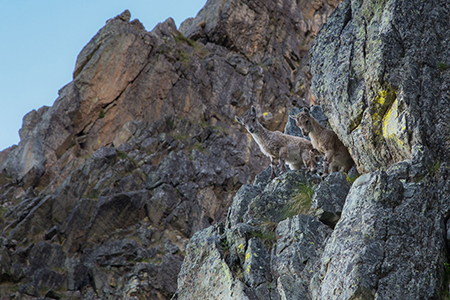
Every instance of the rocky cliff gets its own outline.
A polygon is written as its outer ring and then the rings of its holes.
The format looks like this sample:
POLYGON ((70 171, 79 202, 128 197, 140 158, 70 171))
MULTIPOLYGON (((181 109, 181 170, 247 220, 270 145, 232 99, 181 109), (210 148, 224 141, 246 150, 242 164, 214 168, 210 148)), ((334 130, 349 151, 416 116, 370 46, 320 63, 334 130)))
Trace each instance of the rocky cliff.
POLYGON ((188 19, 177 29, 170 18, 149 31, 127 11, 108 21, 79 54, 71 83, 61 89, 54 105, 31 112, 24 117, 20 144, 0 153, 0 299, 448 299, 450 273, 448 251, 450 204, 449 54, 450 4, 445 1, 402 1, 336 0, 292 1, 210 0, 195 18, 188 19), (287 115, 310 103, 317 104, 310 111, 323 122, 328 122, 351 152, 361 176, 336 172, 324 180, 301 170, 290 171, 269 182, 268 162, 247 133, 234 122, 234 115, 240 115, 251 105, 256 105, 260 121, 268 128, 299 134, 287 115))
POLYGON ((339 1, 335 0, 293 1, 212 0, 207 2, 196 18, 188 19, 177 29, 170 18, 148 32, 138 20, 130 21, 130 12, 126 11, 107 22, 79 54, 71 82, 59 91, 59 96, 52 107, 43 107, 25 115, 20 133, 21 143, 0 153, 0 232, 0 294, 2 299, 29 299, 45 297, 59 299, 122 299, 134 297, 141 299, 170 299, 177 290, 177 277, 187 250, 187 242, 196 232, 225 221, 228 209, 237 191, 251 182, 269 163, 246 133, 234 123, 234 114, 239 115, 252 104, 256 106, 262 123, 272 130, 285 128, 288 110, 316 101, 310 90, 310 76, 307 53, 318 31, 339 1))
POLYGON ((332 127, 350 150, 362 175, 354 181, 342 173, 334 173, 316 186, 313 177, 300 171, 292 171, 268 183, 259 176, 252 185, 244 185, 235 196, 225 224, 212 227, 196 233, 189 243, 179 277, 176 299, 190 299, 190 295, 212 299, 449 299, 449 263, 448 250, 450 206, 449 129, 449 55, 450 4, 446 1, 365 1, 345 0, 335 10, 317 36, 311 51, 312 92, 317 96, 332 127), (287 213, 293 209, 297 212, 293 216, 287 213))
POLYGON ((448 3, 443 1, 345 1, 321 31, 311 53, 312 88, 316 96, 320 99, 333 127, 344 142, 349 146, 355 159, 361 170, 369 171, 384 170, 400 161, 430 159, 427 164, 437 161, 449 161, 450 142, 449 111, 449 38, 446 32, 449 27, 448 3))

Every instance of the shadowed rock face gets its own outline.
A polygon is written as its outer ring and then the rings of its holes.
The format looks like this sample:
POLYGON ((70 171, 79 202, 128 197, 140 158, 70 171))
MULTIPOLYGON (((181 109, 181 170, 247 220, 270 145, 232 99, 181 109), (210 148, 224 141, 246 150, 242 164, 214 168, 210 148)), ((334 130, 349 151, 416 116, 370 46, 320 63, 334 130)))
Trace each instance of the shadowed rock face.
POLYGON ((392 0, 380 2, 347 0, 342 3, 323 28, 314 43, 311 53, 312 90, 321 102, 332 126, 344 143, 350 147, 353 156, 361 171, 374 171, 380 168, 386 168, 397 162, 407 159, 421 159, 428 157, 442 161, 448 161, 450 157, 449 102, 449 37, 445 32, 450 27, 449 12, 449 4, 444 1, 402 1, 392 0))
POLYGON ((60 90, 54 105, 31 112, 24 117, 20 144, 0 153, 1 248, 0 295, 94 299, 98 297, 157 299, 170 299, 176 290, 176 280, 185 252, 186 241, 196 232, 224 220, 233 196, 241 186, 249 183, 269 163, 246 133, 235 125, 233 117, 255 105, 264 126, 272 130, 283 129, 290 107, 308 105, 313 99, 309 89, 310 76, 305 55, 320 27, 337 4, 335 0, 309 2, 283 1, 209 1, 196 18, 187 20, 178 31, 171 18, 158 25, 149 33, 138 20, 131 21, 128 10, 109 21, 82 50, 77 59, 72 81, 60 90), (28 264, 27 260, 46 249, 56 252, 64 263, 50 264, 55 256, 44 259, 48 264, 28 264))

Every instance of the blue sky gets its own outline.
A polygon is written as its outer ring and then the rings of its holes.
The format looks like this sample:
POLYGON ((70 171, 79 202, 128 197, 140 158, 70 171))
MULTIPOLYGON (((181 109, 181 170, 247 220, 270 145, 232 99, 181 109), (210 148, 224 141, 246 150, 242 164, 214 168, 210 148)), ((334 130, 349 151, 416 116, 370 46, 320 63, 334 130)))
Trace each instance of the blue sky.
POLYGON ((46 105, 51 106, 58 96, 57 91, 71 81, 77 56, 83 48, 105 23, 109 19, 114 17, 129 8, 131 14, 131 19, 139 19, 148 31, 152 30, 158 23, 172 17, 178 27, 186 18, 195 17, 207 0, 80 0, 73 1, 53 0, 1 0, 0 8, 2 13, 0 22, 0 151, 19 142, 18 132, 21 127, 23 116, 30 111, 46 105))

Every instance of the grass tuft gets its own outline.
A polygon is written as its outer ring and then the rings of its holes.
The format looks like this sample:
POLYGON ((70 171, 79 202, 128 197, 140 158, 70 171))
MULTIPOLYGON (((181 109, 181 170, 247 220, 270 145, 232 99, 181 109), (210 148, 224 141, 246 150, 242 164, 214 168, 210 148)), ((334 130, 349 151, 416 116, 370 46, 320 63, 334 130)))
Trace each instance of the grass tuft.
POLYGON ((188 38, 183 35, 183 34, 180 33, 175 36, 174 37, 176 42, 181 43, 185 43, 190 46, 192 47, 196 47, 197 45, 195 41, 188 38))
POLYGON ((287 204, 284 212, 286 217, 291 218, 296 215, 303 214, 307 214, 311 206, 311 200, 315 190, 316 186, 309 182, 305 183, 301 183, 297 189, 297 191, 294 197, 290 199, 290 200, 287 204))
POLYGON ((359 173, 357 173, 351 176, 351 177, 347 175, 347 179, 348 178, 350 184, 353 184, 356 180, 358 178, 361 176, 359 173))
POLYGON ((439 61, 438 66, 439 70, 442 72, 446 71, 449 67, 446 63, 440 62, 439 61))
POLYGON ((431 177, 434 177, 436 175, 440 168, 441 162, 440 160, 436 160, 428 166, 428 172, 431 177))

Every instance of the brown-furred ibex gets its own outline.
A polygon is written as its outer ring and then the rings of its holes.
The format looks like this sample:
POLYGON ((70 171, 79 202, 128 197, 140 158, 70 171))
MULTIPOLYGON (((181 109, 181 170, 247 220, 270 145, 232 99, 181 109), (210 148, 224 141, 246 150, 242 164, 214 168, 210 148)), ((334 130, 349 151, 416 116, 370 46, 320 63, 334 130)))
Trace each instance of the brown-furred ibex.
POLYGON ((241 119, 236 116, 234 117, 239 124, 243 125, 252 136, 264 154, 270 158, 271 162, 271 179, 276 177, 277 160, 279 160, 280 172, 283 173, 287 171, 285 163, 289 165, 291 169, 301 169, 305 165, 312 172, 316 172, 315 155, 321 155, 318 153, 314 152, 312 143, 304 138, 284 134, 278 131, 271 131, 265 128, 257 121, 256 110, 253 105, 250 110, 244 113, 241 119))
POLYGON ((328 176, 330 167, 332 173, 338 171, 343 167, 345 172, 348 173, 351 168, 354 164, 354 162, 347 148, 339 139, 335 132, 321 125, 315 118, 311 116, 308 109, 304 107, 304 111, 295 116, 289 116, 295 120, 297 125, 301 130, 304 136, 309 136, 313 147, 318 150, 324 155, 323 172, 323 177, 328 176))

